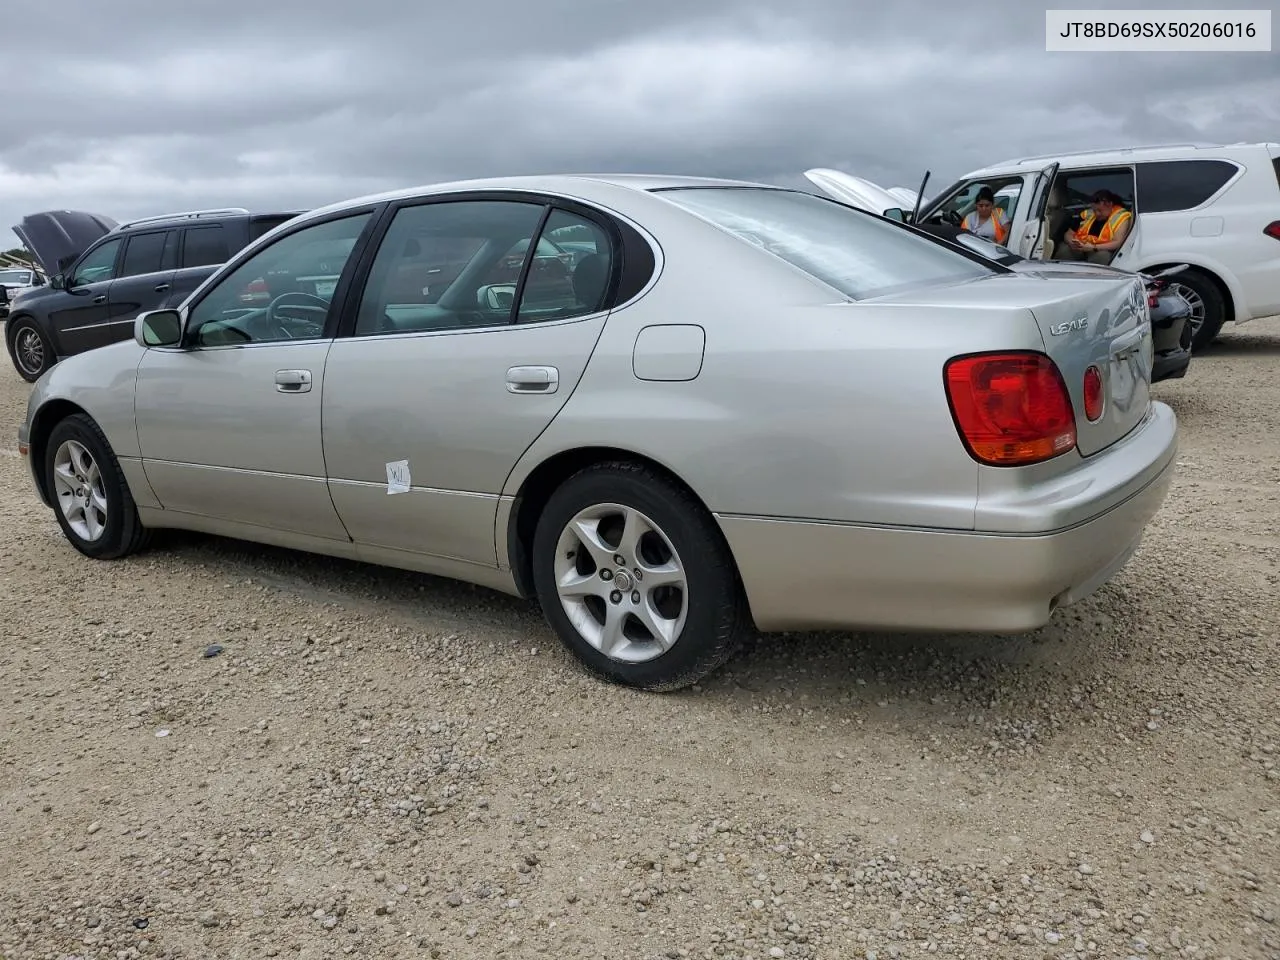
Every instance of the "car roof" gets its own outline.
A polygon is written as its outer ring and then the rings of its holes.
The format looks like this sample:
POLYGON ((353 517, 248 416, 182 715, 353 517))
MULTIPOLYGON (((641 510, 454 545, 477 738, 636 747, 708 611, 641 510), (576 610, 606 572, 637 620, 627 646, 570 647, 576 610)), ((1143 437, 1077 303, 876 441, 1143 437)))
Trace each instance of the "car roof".
POLYGON ((187 224, 194 221, 215 222, 236 218, 286 217, 291 218, 306 212, 305 210, 279 211, 253 211, 243 208, 219 208, 206 210, 197 210, 149 216, 120 223, 110 233, 118 233, 138 227, 160 228, 187 224))
POLYGON ((657 174, 555 174, 515 176, 451 181, 422 185, 351 198, 309 211, 305 217, 309 219, 367 204, 390 202, 441 193, 497 191, 507 190, 575 196, 588 184, 606 184, 631 190, 641 193, 664 189, 706 187, 747 187, 778 190, 790 190, 777 185, 729 179, 657 174))
POLYGON ((1007 173, 1014 173, 1039 170, 1056 161, 1071 164, 1103 165, 1112 163, 1123 164, 1142 160, 1213 159, 1219 158, 1228 159, 1234 154, 1249 153, 1259 150, 1273 151, 1280 148, 1280 144, 1267 142, 1241 143, 1230 144, 1190 143, 1156 145, 1067 152, 1010 159, 965 174, 964 179, 1007 173))

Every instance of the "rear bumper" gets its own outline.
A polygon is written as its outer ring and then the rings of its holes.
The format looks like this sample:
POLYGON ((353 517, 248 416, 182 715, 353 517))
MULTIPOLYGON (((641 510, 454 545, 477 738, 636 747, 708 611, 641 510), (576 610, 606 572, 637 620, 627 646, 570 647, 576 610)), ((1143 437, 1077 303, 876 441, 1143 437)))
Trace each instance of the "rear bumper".
MULTIPOLYGON (((1145 527, 1163 503, 1171 481, 1176 450, 1176 418, 1165 404, 1154 404, 1153 416, 1126 439, 1086 462, 1076 476, 1089 489, 1087 518, 1066 527, 1026 533, 994 533, 897 528, 731 516, 717 517, 736 559, 756 626, 763 631, 811 629, 866 629, 995 633, 1018 633, 1044 626, 1056 608, 1084 599, 1113 577, 1127 562, 1140 543, 1145 527)), ((1037 509, 1035 491, 1027 491, 1025 527, 1034 527, 1031 514, 1037 509)))

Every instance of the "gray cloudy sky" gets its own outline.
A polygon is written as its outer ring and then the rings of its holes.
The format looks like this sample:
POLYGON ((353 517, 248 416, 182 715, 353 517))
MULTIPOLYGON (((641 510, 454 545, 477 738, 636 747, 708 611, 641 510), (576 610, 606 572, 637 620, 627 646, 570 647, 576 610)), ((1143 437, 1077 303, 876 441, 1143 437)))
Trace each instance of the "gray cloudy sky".
MULTIPOLYGON (((172 0, 64 0, 46 14, 11 16, 0 72, 9 84, 0 112, 0 248, 17 241, 6 228, 27 212, 64 206, 124 217, 214 205, 289 209, 404 185, 465 177, 555 171, 678 172, 792 182, 811 166, 834 166, 890 185, 916 186, 924 167, 934 170, 934 187, 972 168, 1014 155, 1078 148, 1190 140, 1280 140, 1280 54, 1049 54, 1044 51, 1044 4, 1021 0, 773 0, 469 0, 172 0)), ((1092 8, 1163 7, 1176 3, 1094 2, 1092 8)), ((1254 0, 1229 6, 1274 7, 1275 0, 1254 0)))

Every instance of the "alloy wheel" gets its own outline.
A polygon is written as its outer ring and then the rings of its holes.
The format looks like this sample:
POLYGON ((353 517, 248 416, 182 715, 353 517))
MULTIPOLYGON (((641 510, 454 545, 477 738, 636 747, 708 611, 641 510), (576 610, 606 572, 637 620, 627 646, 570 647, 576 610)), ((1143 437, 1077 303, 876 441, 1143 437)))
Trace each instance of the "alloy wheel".
POLYGON ((1198 333, 1205 320, 1206 314, 1206 307, 1203 299, 1193 288, 1180 284, 1174 283, 1170 285, 1170 290, 1186 299, 1191 310, 1189 321, 1193 337, 1198 333))
POLYGON ((94 542, 104 534, 108 517, 108 506, 101 472, 92 454, 84 445, 74 440, 65 440, 55 452, 53 475, 55 494, 59 509, 71 530, 85 542, 94 542))
POLYGON ((44 344, 37 330, 28 326, 20 330, 15 337, 14 352, 18 364, 27 375, 36 376, 41 372, 44 364, 44 344))
POLYGON ((643 663, 663 655, 679 641, 689 609, 686 571, 670 539, 652 519, 634 508, 612 503, 594 505, 577 513, 564 528, 559 538, 554 566, 556 589, 563 610, 582 638, 600 653, 618 662, 643 663))

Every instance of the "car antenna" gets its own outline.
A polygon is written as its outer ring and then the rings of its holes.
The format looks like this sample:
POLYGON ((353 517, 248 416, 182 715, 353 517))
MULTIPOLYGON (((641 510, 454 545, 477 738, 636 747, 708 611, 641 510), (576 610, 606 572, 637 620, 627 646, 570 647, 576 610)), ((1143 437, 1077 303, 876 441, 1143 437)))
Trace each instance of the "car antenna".
POLYGON ((925 187, 930 177, 930 171, 926 170, 917 193, 917 199, 911 215, 910 223, 915 224, 923 199, 925 187))

